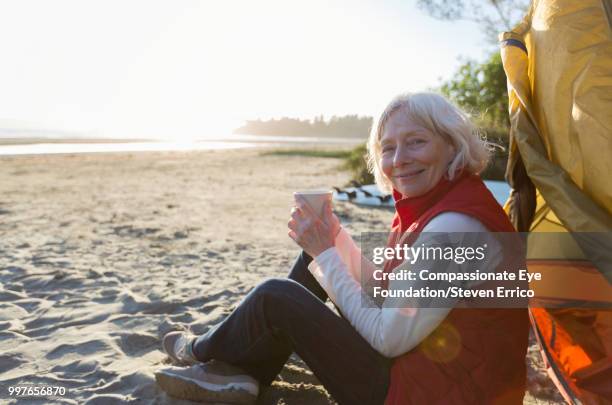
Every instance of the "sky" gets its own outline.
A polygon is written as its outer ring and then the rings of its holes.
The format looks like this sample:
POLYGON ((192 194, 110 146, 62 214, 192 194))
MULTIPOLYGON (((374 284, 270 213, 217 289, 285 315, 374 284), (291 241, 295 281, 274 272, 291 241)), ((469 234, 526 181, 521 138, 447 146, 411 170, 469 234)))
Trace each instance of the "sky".
POLYGON ((0 0, 0 129, 6 134, 8 129, 65 132, 96 137, 157 137, 172 139, 218 137, 250 119, 287 116, 300 118, 352 114, 374 116, 397 92, 429 90, 451 76, 460 63, 460 56, 481 59, 490 48, 475 23, 439 21, 428 16, 410 0, 311 0, 305 1, 255 0, 98 0, 0 0))

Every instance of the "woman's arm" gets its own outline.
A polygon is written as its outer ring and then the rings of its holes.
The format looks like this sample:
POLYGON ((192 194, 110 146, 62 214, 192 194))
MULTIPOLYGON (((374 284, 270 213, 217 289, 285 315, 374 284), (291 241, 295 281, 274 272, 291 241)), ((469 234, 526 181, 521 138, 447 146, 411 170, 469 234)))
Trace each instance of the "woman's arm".
MULTIPOLYGON (((370 344, 374 349, 387 357, 395 357, 412 349, 436 328, 449 313, 451 305, 445 308, 410 308, 409 304, 403 305, 401 299, 386 299, 381 308, 375 306, 370 297, 363 293, 359 280, 360 269, 362 262, 360 251, 357 260, 357 248, 353 242, 353 246, 341 244, 350 248, 350 252, 340 252, 339 245, 328 249, 317 256, 309 266, 311 272, 350 323, 370 344)), ((441 214, 430 221, 414 245, 430 245, 434 242, 430 232, 487 232, 486 228, 477 220, 466 215, 451 212, 441 214)), ((486 264, 495 267, 501 260, 498 247, 493 243, 489 248, 489 256, 496 262, 486 264)), ((390 281, 388 290, 407 289, 409 281, 390 281)), ((425 268, 433 264, 420 261, 414 264, 420 268, 425 268)), ((370 263, 372 267, 365 271, 373 271, 374 265, 370 263)), ((404 264, 398 267, 405 269, 408 265, 404 264)))

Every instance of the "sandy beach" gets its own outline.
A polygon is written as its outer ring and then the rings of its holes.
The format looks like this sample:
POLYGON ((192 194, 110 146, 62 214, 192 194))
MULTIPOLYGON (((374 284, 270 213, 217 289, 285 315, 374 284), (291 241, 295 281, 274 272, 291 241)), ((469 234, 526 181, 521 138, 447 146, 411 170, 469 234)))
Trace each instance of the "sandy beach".
MULTIPOLYGON (((339 159, 270 155, 257 148, 239 150, 0 157, 0 377, 1 397, 6 398, 7 386, 22 384, 62 386, 69 390, 57 403, 187 403, 171 399, 156 386, 153 373, 168 362, 160 347, 161 337, 170 330, 190 329, 201 334, 223 318, 253 286, 269 277, 285 276, 299 249, 287 236, 287 223, 294 190, 346 185, 350 173, 338 169, 339 159)), ((305 364, 294 354, 276 382, 260 395, 260 404, 325 404, 333 402, 305 364)), ((386 231, 392 216, 391 210, 361 208, 349 203, 336 203, 335 209, 347 229, 355 235, 361 231, 386 231)), ((556 403, 561 399, 543 373, 536 347, 532 344, 527 361, 530 383, 525 403, 556 403)))

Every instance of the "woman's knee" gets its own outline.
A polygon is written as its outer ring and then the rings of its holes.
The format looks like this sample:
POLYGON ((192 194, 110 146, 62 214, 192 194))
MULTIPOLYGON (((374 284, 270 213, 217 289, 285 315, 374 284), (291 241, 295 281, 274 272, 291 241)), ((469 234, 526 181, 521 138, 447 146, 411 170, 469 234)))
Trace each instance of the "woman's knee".
POLYGON ((264 297, 269 298, 278 298, 290 294, 295 294, 297 290, 304 288, 301 285, 293 280, 285 278, 270 278, 259 284, 251 293, 254 296, 262 298, 264 297))
POLYGON ((253 289, 250 294, 252 299, 283 305, 296 300, 305 292, 309 292, 301 284, 293 280, 286 278, 272 278, 263 282, 253 289))

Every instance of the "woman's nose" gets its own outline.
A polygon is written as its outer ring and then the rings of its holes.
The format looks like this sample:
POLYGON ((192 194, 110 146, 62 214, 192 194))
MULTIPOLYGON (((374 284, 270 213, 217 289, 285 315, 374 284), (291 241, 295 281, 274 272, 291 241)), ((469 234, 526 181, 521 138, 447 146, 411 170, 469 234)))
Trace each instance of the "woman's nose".
POLYGON ((410 162, 411 158, 408 150, 404 147, 400 145, 396 148, 395 153, 393 159, 393 166, 396 167, 400 167, 410 162))

